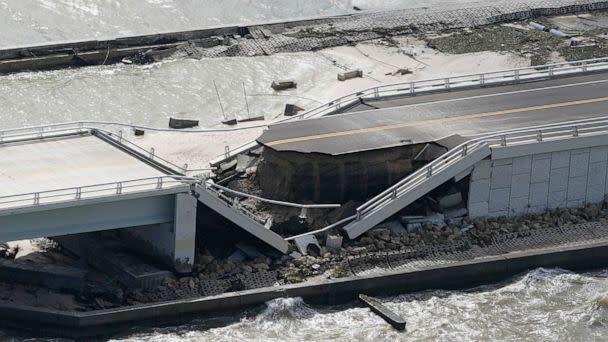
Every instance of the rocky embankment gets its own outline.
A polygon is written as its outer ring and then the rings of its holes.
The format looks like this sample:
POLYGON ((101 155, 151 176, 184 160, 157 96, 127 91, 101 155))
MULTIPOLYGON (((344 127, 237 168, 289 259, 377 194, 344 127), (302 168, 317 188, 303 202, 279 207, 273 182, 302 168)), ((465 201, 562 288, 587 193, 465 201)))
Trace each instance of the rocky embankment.
POLYGON ((395 229, 395 223, 384 224, 353 241, 345 241, 341 249, 332 251, 323 248, 320 255, 300 255, 297 251, 285 256, 274 258, 263 255, 239 262, 214 257, 206 251, 200 251, 193 275, 176 280, 166 279, 165 283, 154 291, 144 292, 138 291, 126 294, 125 302, 130 304, 163 300, 167 300, 204 295, 210 283, 224 284, 225 292, 243 290, 242 279, 258 275, 262 275, 268 279, 268 275, 276 276, 276 284, 301 282, 318 277, 327 278, 339 278, 353 275, 348 262, 349 258, 380 251, 400 251, 417 248, 421 246, 439 246, 459 243, 463 245, 485 247, 491 245, 494 237, 509 234, 510 238, 525 237, 535 230, 592 222, 602 221, 608 219, 608 201, 600 204, 590 204, 583 208, 565 209, 558 209, 539 215, 529 215, 516 218, 469 219, 465 218, 457 224, 443 222, 425 223, 415 230, 395 229))

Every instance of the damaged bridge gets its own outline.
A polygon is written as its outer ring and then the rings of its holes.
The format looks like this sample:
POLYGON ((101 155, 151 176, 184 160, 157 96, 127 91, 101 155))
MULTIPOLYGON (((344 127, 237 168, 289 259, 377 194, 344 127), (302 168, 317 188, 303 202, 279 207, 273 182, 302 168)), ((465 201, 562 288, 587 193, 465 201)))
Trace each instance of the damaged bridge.
POLYGON ((465 179, 468 183, 465 196, 469 217, 509 216, 543 212, 549 209, 581 206, 603 200, 606 193, 606 154, 608 134, 604 115, 608 112, 608 79, 603 67, 592 72, 583 63, 569 62, 574 73, 559 74, 553 66, 538 69, 545 76, 524 82, 519 70, 501 75, 503 81, 489 85, 484 75, 468 76, 473 81, 460 89, 447 86, 454 79, 446 79, 437 91, 414 93, 398 90, 399 85, 389 86, 392 90, 384 96, 363 96, 316 117, 313 113, 308 120, 291 120, 270 126, 257 141, 265 147, 264 156, 268 168, 260 167, 260 177, 273 170, 273 177, 260 181, 263 191, 265 182, 283 184, 282 192, 290 195, 290 200, 313 199, 322 201, 336 199, 324 197, 325 186, 342 196, 341 200, 354 199, 343 194, 365 194, 365 203, 357 208, 355 218, 343 227, 350 238, 355 238, 405 209, 410 205, 447 182, 465 179), (378 190, 373 194, 360 190, 371 187, 378 190), (332 165, 330 160, 343 160, 332 165), (378 189, 378 184, 390 184, 378 189))

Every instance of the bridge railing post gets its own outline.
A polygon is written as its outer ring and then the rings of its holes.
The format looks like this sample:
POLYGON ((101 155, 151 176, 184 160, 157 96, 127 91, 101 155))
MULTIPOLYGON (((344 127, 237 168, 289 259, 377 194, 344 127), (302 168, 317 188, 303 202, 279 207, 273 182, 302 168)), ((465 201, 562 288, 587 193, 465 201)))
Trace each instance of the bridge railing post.
POLYGON ((468 151, 468 145, 466 144, 462 146, 462 157, 465 157, 467 155, 468 151))
POLYGON ((500 145, 503 147, 507 146, 507 142, 506 135, 501 135, 500 138, 500 145))
POLYGON ((152 148, 150 148, 149 154, 149 158, 152 159, 154 159, 155 155, 155 150, 152 146, 152 148))
POLYGON ((572 132, 573 137, 578 137, 579 135, 578 127, 576 126, 574 126, 573 129, 573 134, 572 132))
POLYGON ((116 185, 116 194, 118 195, 122 194, 122 182, 117 182, 116 185))
POLYGON ((426 177, 429 178, 432 176, 433 172, 433 170, 432 165, 431 165, 427 167, 426 172, 426 177))
POLYGON ((519 70, 515 70, 514 75, 515 81, 519 82, 520 78, 520 72, 519 70))
POLYGON ((542 130, 538 130, 540 131, 537 131, 537 136, 536 138, 538 142, 542 142, 543 140, 543 134, 542 130))
POLYGON ((163 177, 158 177, 157 182, 156 188, 158 189, 162 189, 163 185, 163 177))
POLYGON ((34 203, 32 204, 36 205, 39 205, 40 203, 40 193, 35 193, 34 196, 34 203))
POLYGON ((411 95, 415 94, 415 82, 410 82, 409 86, 409 90, 410 94, 413 94, 411 95))
POLYGON ((360 221, 361 217, 361 212, 358 208, 356 211, 356 221, 360 221))
POLYGON ((83 188, 79 187, 77 188, 76 189, 76 197, 75 195, 76 200, 80 200, 82 197, 82 189, 83 188))

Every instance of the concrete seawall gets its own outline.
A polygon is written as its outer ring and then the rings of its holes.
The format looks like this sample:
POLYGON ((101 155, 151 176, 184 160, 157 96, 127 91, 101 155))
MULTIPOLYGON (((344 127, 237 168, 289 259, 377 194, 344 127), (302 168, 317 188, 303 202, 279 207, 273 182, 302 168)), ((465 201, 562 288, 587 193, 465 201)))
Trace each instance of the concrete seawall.
POLYGON ((274 53, 285 52, 307 51, 383 37, 387 35, 401 34, 481 26, 542 16, 560 15, 608 9, 608 1, 578 0, 549 0, 532 3, 515 3, 465 8, 437 10, 420 9, 368 12, 357 14, 270 22, 247 25, 231 25, 205 28, 188 31, 158 33, 113 39, 64 42, 34 46, 20 46, 0 50, 0 74, 28 70, 39 70, 75 66, 109 64, 144 53, 161 58, 173 54, 179 47, 189 51, 196 48, 203 49, 201 56, 212 57, 269 55, 274 53), (233 37, 232 42, 224 42, 223 36, 233 37), (289 34, 281 34, 290 29, 289 34))
POLYGON ((542 267, 558 267, 573 270, 584 270, 608 266, 608 241, 604 241, 576 246, 547 248, 487 257, 436 267, 431 267, 412 272, 388 272, 383 274, 323 281, 228 293, 216 296, 89 312, 67 312, 14 305, 0 305, 0 323, 4 326, 41 332, 70 337, 80 337, 105 335, 123 330, 137 324, 164 324, 182 322, 192 319, 195 315, 214 314, 238 310, 262 304, 269 300, 285 297, 301 297, 312 303, 325 304, 335 304, 355 301, 357 294, 388 295, 430 289, 459 289, 498 281, 533 268, 542 267))

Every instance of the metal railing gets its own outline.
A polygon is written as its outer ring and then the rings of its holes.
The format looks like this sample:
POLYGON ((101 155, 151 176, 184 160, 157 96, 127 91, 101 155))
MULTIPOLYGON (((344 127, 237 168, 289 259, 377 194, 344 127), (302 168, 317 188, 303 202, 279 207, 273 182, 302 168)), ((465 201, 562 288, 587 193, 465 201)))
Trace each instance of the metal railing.
POLYGON ((451 77, 387 84, 373 87, 340 97, 330 102, 291 118, 283 119, 277 122, 290 121, 296 119, 305 119, 318 117, 330 114, 340 109, 354 104, 361 100, 371 100, 397 96, 412 95, 425 92, 471 87, 480 87, 505 83, 515 83, 537 79, 542 79, 581 73, 608 70, 608 57, 584 60, 518 68, 484 73, 460 75, 451 77))
POLYGON ((0 210, 9 208, 11 209, 36 206, 53 203, 62 202, 70 202, 102 197, 117 196, 138 192, 167 189, 180 185, 190 185, 200 181, 196 179, 179 175, 165 175, 167 176, 152 177, 98 184, 27 193, 4 196, 0 196, 0 210))
POLYGON ((452 149, 443 155, 405 178, 368 201, 357 208, 355 217, 356 221, 362 220, 391 202, 411 191, 433 177, 447 170, 453 165, 475 151, 485 146, 494 147, 503 147, 530 144, 598 135, 608 134, 608 117, 599 117, 597 118, 573 121, 518 129, 494 133, 470 140, 452 149))
POLYGON ((205 181, 205 188, 233 205, 235 208, 244 209, 240 204, 240 198, 248 198, 257 200, 261 202, 281 206, 299 208, 301 209, 300 218, 306 218, 309 209, 332 209, 341 207, 341 204, 301 204, 283 201, 273 200, 231 189, 217 184, 209 180, 205 181), (229 197, 224 194, 229 193, 235 197, 229 197))
MULTIPOLYGON (((525 82, 563 76, 567 76, 576 74, 603 71, 608 71, 608 57, 592 59, 526 67, 484 73, 461 75, 449 77, 397 83, 381 85, 361 90, 338 98, 298 115, 276 121, 278 123, 321 117, 356 104, 363 100, 378 100, 384 98, 407 96, 411 96, 422 93, 460 89, 471 87, 479 87, 503 84, 525 82)), ((226 151, 210 163, 213 165, 217 165, 237 155, 258 147, 257 143, 253 141, 226 151)))

